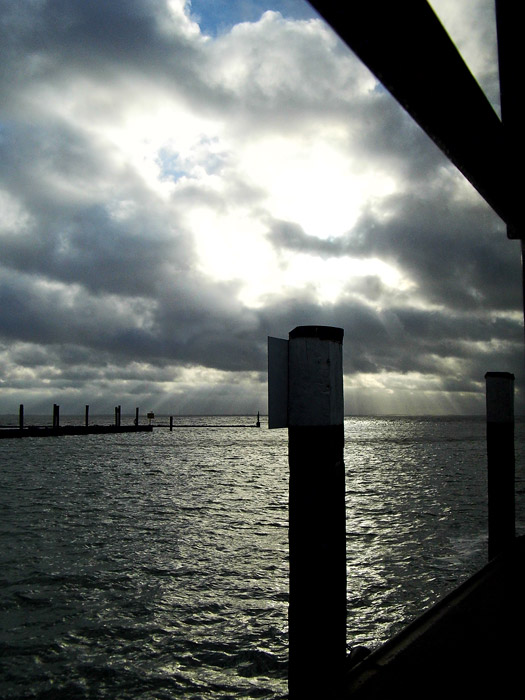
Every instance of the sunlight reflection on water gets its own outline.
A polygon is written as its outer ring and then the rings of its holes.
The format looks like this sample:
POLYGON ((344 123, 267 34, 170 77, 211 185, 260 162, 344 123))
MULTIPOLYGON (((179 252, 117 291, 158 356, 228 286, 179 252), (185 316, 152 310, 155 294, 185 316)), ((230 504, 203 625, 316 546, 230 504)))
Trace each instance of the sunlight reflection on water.
MULTIPOLYGON (((287 629, 287 434, 282 429, 197 428, 155 429, 153 433, 1 441, 1 539, 0 598, 3 698, 45 697, 50 692, 57 698, 277 698, 286 695, 287 629)), ((351 418, 346 421, 348 620, 348 641, 353 644, 378 645, 486 561, 486 464, 483 421, 477 420, 351 418)), ((518 467, 518 514, 523 524, 524 471, 518 467)), ((215 422, 248 424, 252 419, 228 417, 215 422)))

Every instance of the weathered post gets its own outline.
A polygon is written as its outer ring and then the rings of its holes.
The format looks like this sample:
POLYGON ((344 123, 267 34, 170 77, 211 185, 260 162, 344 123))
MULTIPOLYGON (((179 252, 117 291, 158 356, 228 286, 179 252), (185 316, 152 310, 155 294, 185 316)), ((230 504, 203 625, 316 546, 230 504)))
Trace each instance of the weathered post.
MULTIPOLYGON (((344 447, 344 425, 342 353, 343 329, 320 326, 300 326, 289 333, 287 358, 287 402, 286 419, 289 441, 289 694, 291 700, 307 698, 337 698, 340 694, 346 655, 346 545, 344 447)), ((286 349, 278 339, 269 339, 276 342, 269 346, 269 408, 273 413, 269 418, 269 427, 284 427, 276 424, 276 415, 285 416, 282 406, 276 409, 275 393, 271 387, 272 362, 271 349, 275 344, 280 361, 274 373, 282 378, 286 375, 283 364, 286 360, 286 349)))
POLYGON ((135 414, 135 422, 134 420, 135 426, 137 426, 139 425, 139 407, 136 407, 135 414))
POLYGON ((22 432, 24 425, 24 405, 20 403, 19 408, 19 428, 22 432))
POLYGON ((115 407, 115 425, 116 427, 120 427, 121 421, 121 407, 120 405, 115 407))
POLYGON ((88 427, 89 423, 89 405, 86 405, 85 408, 85 427, 88 427))
POLYGON ((173 431, 173 417, 174 416, 170 415, 170 431, 173 431))
POLYGON ((55 404, 53 406, 53 429, 58 429, 59 427, 59 405, 55 404))
POLYGON ((485 376, 486 381, 487 441, 488 471, 488 555, 490 560, 512 545, 515 537, 515 495, 514 490, 515 468, 514 439, 514 375, 507 372, 487 372, 485 376))

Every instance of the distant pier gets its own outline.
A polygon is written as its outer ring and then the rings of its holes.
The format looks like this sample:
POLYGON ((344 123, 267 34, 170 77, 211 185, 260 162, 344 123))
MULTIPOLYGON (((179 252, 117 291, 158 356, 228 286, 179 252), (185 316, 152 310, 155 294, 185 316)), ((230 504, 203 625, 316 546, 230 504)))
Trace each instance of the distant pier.
POLYGON ((194 423, 174 423, 173 424, 169 423, 158 423, 154 424, 154 427, 180 428, 250 428, 259 428, 261 425, 251 424, 216 424, 204 423, 200 424, 194 423))
POLYGON ((85 405, 85 420, 84 425, 60 425, 60 408, 58 404, 53 404, 52 425, 26 425, 24 421, 24 405, 20 403, 18 426, 12 424, 6 425, 0 425, 0 438, 48 437, 74 435, 88 435, 145 432, 152 432, 154 428, 167 428, 171 431, 175 428, 260 428, 260 413, 257 414, 257 420, 255 424, 190 423, 183 423, 175 422, 173 415, 169 416, 169 423, 154 423, 155 414, 151 412, 146 414, 148 424, 139 425, 139 408, 135 408, 135 418, 132 425, 121 425, 121 406, 115 406, 115 414, 114 423, 105 425, 89 424, 89 405, 85 405))

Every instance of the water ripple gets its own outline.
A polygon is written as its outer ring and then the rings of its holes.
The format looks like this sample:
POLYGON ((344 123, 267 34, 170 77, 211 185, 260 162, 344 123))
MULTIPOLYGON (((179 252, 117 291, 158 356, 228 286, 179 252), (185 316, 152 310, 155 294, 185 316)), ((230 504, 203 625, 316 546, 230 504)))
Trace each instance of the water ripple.
MULTIPOLYGON (((110 700, 253 698, 284 698, 286 694, 288 573, 287 508, 287 432, 236 428, 208 429, 195 427, 141 434, 1 441, 0 504, 0 638, 1 696, 7 700, 79 698, 110 700)), ((486 490, 484 424, 477 420, 381 419, 358 418, 346 420, 348 624, 348 642, 375 647, 486 561, 486 490)), ((522 466, 517 467, 518 523, 525 527, 525 480, 522 466)), ((517 449, 523 451, 522 425, 517 449)))

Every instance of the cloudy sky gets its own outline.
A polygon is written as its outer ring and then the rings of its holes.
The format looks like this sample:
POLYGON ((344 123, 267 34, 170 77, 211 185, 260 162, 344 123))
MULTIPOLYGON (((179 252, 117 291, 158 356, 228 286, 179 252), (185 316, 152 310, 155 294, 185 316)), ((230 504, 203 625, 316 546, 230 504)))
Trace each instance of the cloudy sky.
MULTIPOLYGON (((345 403, 346 413, 482 413, 485 371, 514 371, 519 398, 523 360, 519 242, 507 240, 504 224, 304 0, 295 0, 0 0, 0 412, 49 410, 58 402, 63 412, 105 411, 120 403, 124 414, 140 409, 171 413, 253 413, 266 411, 266 336, 284 337, 298 324, 340 325, 345 331, 345 403)), ((494 106, 499 109, 493 0, 435 0, 432 4, 494 106)))

